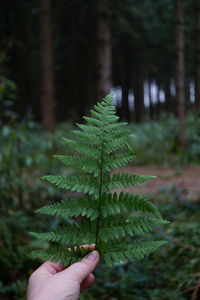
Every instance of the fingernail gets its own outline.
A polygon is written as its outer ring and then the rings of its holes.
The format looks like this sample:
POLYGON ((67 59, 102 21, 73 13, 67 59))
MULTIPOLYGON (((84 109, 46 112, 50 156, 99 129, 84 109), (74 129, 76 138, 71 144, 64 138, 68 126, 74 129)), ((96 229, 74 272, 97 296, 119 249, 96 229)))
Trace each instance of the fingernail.
POLYGON ((98 251, 95 250, 91 252, 86 256, 86 260, 87 259, 91 261, 95 261, 99 256, 99 255, 98 251))

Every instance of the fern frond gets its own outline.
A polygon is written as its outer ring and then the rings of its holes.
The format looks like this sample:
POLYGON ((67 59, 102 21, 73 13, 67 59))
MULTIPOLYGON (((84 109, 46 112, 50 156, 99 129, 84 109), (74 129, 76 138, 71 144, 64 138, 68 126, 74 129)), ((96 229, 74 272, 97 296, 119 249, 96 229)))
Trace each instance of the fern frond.
POLYGON ((108 183, 107 189, 110 190, 121 188, 126 188, 144 183, 150 180, 151 179, 155 178, 155 176, 143 175, 136 174, 122 173, 116 173, 111 177, 110 178, 110 183, 108 183))
POLYGON ((132 242, 131 245, 126 243, 126 244, 119 243, 119 241, 112 243, 106 243, 104 254, 103 258, 105 263, 111 266, 117 263, 124 263, 128 260, 131 261, 140 259, 144 258, 144 256, 148 255, 156 251, 161 247, 166 244, 166 241, 160 240, 161 241, 145 242, 132 242))
POLYGON ((103 241, 107 241, 110 239, 114 239, 123 237, 130 236, 140 235, 145 233, 154 231, 160 227, 158 226, 164 225, 169 223, 168 221, 161 219, 157 219, 145 217, 135 217, 131 220, 128 220, 122 217, 120 218, 115 216, 115 218, 111 217, 106 218, 101 226, 100 233, 100 237, 103 241))
POLYGON ((96 139, 96 133, 94 132, 93 134, 86 132, 78 130, 73 130, 74 135, 78 137, 82 143, 86 143, 84 142, 87 141, 87 144, 90 145, 99 146, 101 143, 101 139, 96 139))
POLYGON ((79 192, 83 193, 87 193, 90 195, 96 194, 98 192, 98 188, 96 180, 93 178, 86 177, 66 176, 60 176, 46 175, 41 178, 53 184, 59 188, 62 189, 66 190, 79 192))
POLYGON ((80 129, 86 133, 91 134, 95 134, 96 136, 96 137, 100 135, 102 133, 102 129, 92 125, 89 125, 76 123, 76 124, 80 129))
POLYGON ((76 247, 72 247, 67 249, 66 247, 51 247, 50 249, 40 250, 36 250, 32 251, 31 255, 34 259, 35 258, 39 259, 43 261, 49 260, 57 262, 59 262, 64 266, 66 267, 67 266, 70 264, 72 264, 77 261, 80 261, 87 253, 91 252, 92 249, 90 248, 85 248, 77 246, 76 247))
POLYGON ((85 222, 80 225, 81 224, 69 224, 66 226, 62 228, 58 228, 58 229, 52 232, 40 233, 30 232, 31 235, 39 239, 41 239, 45 241, 58 242, 60 243, 58 244, 69 246, 69 247, 77 245, 81 245, 90 244, 94 243, 95 237, 95 231, 96 227, 95 223, 91 223, 85 222))
MULTIPOLYGON (((83 117, 83 119, 87 121, 89 125, 93 125, 99 127, 97 126, 102 126, 102 121, 99 120, 91 117, 83 117)), ((104 122, 103 125, 105 124, 104 122)))
POLYGON ((89 174, 93 174, 94 176, 98 176, 100 172, 98 166, 98 162, 94 160, 90 159, 86 157, 82 157, 77 155, 70 156, 66 155, 65 156, 61 155, 54 155, 55 158, 57 158, 66 165, 72 168, 81 172, 84 172, 89 174))
POLYGON ((118 196, 117 193, 111 194, 104 193, 103 197, 102 198, 102 209, 101 211, 103 216, 106 217, 110 215, 116 215, 114 214, 133 212, 135 211, 140 212, 146 214, 151 214, 159 218, 162 218, 161 214, 157 208, 154 204, 147 200, 147 197, 135 194, 133 194, 121 192, 118 196))
POLYGON ((123 167, 135 158, 134 154, 128 143, 131 132, 126 127, 127 123, 119 121, 113 102, 112 95, 107 95, 101 103, 97 103, 91 111, 91 117, 84 117, 85 124, 77 124, 78 129, 72 132, 76 139, 63 139, 73 151, 73 155, 54 155, 63 163, 79 172, 79 176, 64 176, 46 175, 41 178, 61 189, 87 194, 74 199, 64 200, 60 202, 45 206, 37 210, 36 212, 63 218, 62 223, 67 218, 77 217, 76 222, 45 233, 30 233, 35 237, 57 246, 49 249, 34 252, 34 256, 43 260, 50 259, 54 261, 59 261, 65 265, 69 264, 81 259, 85 251, 79 245, 95 243, 98 250, 103 261, 110 265, 140 258, 156 250, 166 242, 161 241, 141 243, 135 240, 136 237, 156 230, 169 222, 163 220, 156 206, 149 201, 146 196, 122 192, 118 194, 113 190, 131 187, 145 182, 156 177, 136 174, 122 173, 112 173, 113 170, 123 167))
POLYGON ((107 156, 105 157, 104 162, 104 168, 105 172, 108 172, 115 169, 118 169, 126 165, 130 162, 134 160, 135 159, 135 155, 132 153, 127 153, 123 154, 121 153, 119 154, 111 155, 107 157, 107 156))
POLYGON ((97 105, 94 105, 94 108, 96 112, 102 114, 102 113, 107 116, 111 116, 115 114, 115 107, 112 105, 108 106, 104 106, 100 103, 97 103, 97 105))
POLYGON ((110 132, 107 132, 105 129, 105 138, 104 136, 105 141, 110 142, 115 139, 118 139, 123 137, 127 138, 127 141, 129 141, 131 132, 132 131, 124 129, 122 130, 118 130, 110 132))
POLYGON ((104 150, 106 154, 109 154, 117 151, 125 147, 126 146, 129 139, 129 137, 128 136, 124 136, 122 137, 116 138, 107 143, 105 143, 105 145, 104 150))
POLYGON ((70 139, 63 138, 63 139, 67 144, 70 148, 77 152, 92 158, 100 157, 100 150, 97 148, 91 148, 89 145, 70 140, 70 139))
POLYGON ((119 122, 121 123, 115 123, 106 125, 104 128, 105 132, 110 133, 117 133, 120 131, 118 130, 123 130, 128 123, 124 122, 119 122))
POLYGON ((93 118, 97 118, 96 119, 105 123, 109 123, 107 124, 118 121, 119 119, 119 117, 118 117, 112 113, 111 115, 111 113, 109 114, 108 115, 106 110, 102 110, 101 112, 98 112, 94 110, 91 110, 91 114, 93 118))
POLYGON ((95 201, 91 201, 90 199, 86 198, 75 198, 77 199, 63 200, 54 204, 45 206, 36 210, 35 212, 38 213, 53 215, 60 217, 76 217, 81 216, 89 218, 90 220, 94 220, 98 217, 98 212, 95 201))

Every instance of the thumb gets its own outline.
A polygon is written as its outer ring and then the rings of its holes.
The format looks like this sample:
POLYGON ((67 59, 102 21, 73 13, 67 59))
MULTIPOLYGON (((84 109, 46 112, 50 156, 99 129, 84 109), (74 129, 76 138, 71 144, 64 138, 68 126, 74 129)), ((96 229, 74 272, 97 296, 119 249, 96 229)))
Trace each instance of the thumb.
POLYGON ((75 263, 68 268, 63 271, 62 272, 63 275, 66 276, 70 277, 71 280, 74 280, 79 282, 79 284, 93 271, 99 262, 100 256, 99 258, 99 254, 96 250, 91 252, 86 256, 79 262, 75 263))

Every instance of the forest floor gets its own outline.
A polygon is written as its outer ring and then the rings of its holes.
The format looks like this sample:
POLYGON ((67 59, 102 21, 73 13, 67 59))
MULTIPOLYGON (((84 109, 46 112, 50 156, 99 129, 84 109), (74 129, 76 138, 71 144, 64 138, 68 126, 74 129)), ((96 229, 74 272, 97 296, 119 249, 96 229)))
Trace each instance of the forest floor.
POLYGON ((179 168, 175 167, 153 166, 131 166, 127 167, 122 170, 123 172, 143 174, 144 175, 154 175, 158 177, 151 180, 139 186, 129 189, 130 192, 144 193, 149 194, 153 194, 158 193, 164 188, 175 186, 182 191, 183 195, 190 199, 196 200, 200 196, 200 165, 196 166, 184 166, 179 168))

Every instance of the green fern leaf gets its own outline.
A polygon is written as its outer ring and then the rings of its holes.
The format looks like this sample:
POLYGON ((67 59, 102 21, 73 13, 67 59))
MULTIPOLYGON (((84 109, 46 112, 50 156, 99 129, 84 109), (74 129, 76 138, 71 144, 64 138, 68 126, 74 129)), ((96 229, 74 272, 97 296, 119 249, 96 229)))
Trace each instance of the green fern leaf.
POLYGON ((90 145, 99 146, 101 143, 101 141, 96 139, 95 136, 96 138, 96 134, 95 132, 91 134, 92 133, 88 133, 83 131, 76 130, 71 131, 73 132, 75 136, 77 136, 80 140, 80 142, 85 143, 86 140, 87 142, 87 144, 90 145))
POLYGON ((135 156, 133 153, 128 153, 124 154, 120 153, 121 154, 110 155, 109 157, 105 157, 104 164, 104 171, 107 172, 111 171, 112 170, 120 168, 126 165, 131 161, 134 160, 135 156))
POLYGON ((97 182, 96 181, 94 178, 85 177, 67 176, 58 176, 46 175, 41 178, 53 184, 59 188, 61 189, 78 192, 84 193, 88 193, 89 195, 96 194, 98 190, 97 182))
POLYGON ((100 157, 100 150, 97 148, 92 148, 84 143, 79 143, 75 141, 73 141, 69 139, 63 138, 63 139, 69 147, 75 151, 79 152, 79 153, 93 158, 100 157))
POLYGON ((95 204, 95 201, 90 201, 90 199, 86 198, 75 198, 77 199, 63 200, 61 201, 51 205, 45 206, 36 210, 36 213, 39 213, 53 215, 60 217, 76 217, 81 216, 89 218, 91 220, 95 220, 98 216, 98 211, 95 204))
POLYGON ((105 125, 105 132, 111 134, 111 133, 115 134, 118 133, 124 129, 127 124, 126 122, 119 122, 121 123, 116 123, 105 125))
POLYGON ((33 256, 43 260, 50 259, 54 261, 59 261, 65 265, 69 264, 81 259, 85 253, 92 250, 83 249, 80 245, 95 243, 98 250, 103 261, 109 265, 125 262, 131 260, 140 259, 158 249, 166 243, 163 241, 139 242, 138 237, 154 231, 168 223, 161 216, 156 206, 149 201, 146 196, 122 192, 118 194, 113 190, 131 187, 145 182, 156 177, 136 174, 122 173, 112 173, 113 170, 123 167, 135 158, 134 153, 128 144, 131 133, 126 127, 127 123, 123 122, 119 122, 119 118, 116 114, 115 108, 112 104, 112 95, 107 95, 101 103, 97 103, 92 110, 90 117, 84 117, 86 124, 77 124, 77 130, 73 130, 74 139, 64 139, 68 146, 76 154, 72 155, 54 155, 65 165, 74 169, 81 173, 77 176, 63 176, 47 175, 42 178, 60 189, 82 193, 86 195, 73 199, 65 200, 37 209, 36 212, 50 215, 59 218, 63 218, 62 222, 66 222, 66 218, 76 218, 74 223, 63 226, 58 228, 53 231, 41 233, 31 233, 31 235, 46 242, 46 246, 54 244, 47 249, 34 251, 33 256))
POLYGON ((156 230, 159 226, 164 225, 170 223, 167 221, 162 219, 158 219, 145 217, 135 217, 132 219, 128 219, 121 217, 116 217, 116 215, 114 219, 113 217, 108 217, 103 220, 103 224, 101 225, 99 237, 104 241, 108 241, 110 239, 114 239, 129 236, 141 235, 147 232, 151 232, 156 230))
POLYGON ((67 249, 66 247, 51 247, 50 249, 40 250, 36 250, 32 251, 32 256, 33 258, 37 258, 43 261, 48 260, 55 261, 59 261, 64 266, 68 266, 68 265, 81 260, 87 253, 91 252, 92 249, 90 248, 86 248, 75 246, 77 247, 72 247, 67 249))
POLYGON ((144 183, 149 180, 155 178, 155 176, 143 175, 136 174, 122 173, 117 173, 110 177, 110 181, 107 185, 107 189, 110 190, 121 188, 126 188, 144 183))
POLYGON ((106 154, 109 154, 117 151, 125 147, 126 146, 129 139, 129 137, 128 136, 124 136, 122 137, 116 138, 111 141, 107 143, 105 143, 105 145, 104 150, 106 154))
POLYGON ((132 245, 126 244, 122 244, 120 245, 119 241, 112 243, 106 243, 104 246, 104 257, 103 255, 104 262, 111 266, 117 263, 124 263, 128 260, 132 260, 131 261, 144 258, 144 256, 148 255, 156 251, 162 246, 166 244, 166 241, 162 241, 144 242, 140 243, 139 240, 136 244, 136 242, 130 244, 132 245))
POLYGON ((71 156, 55 155, 53 156, 56 158, 57 158, 66 165, 78 171, 90 174, 94 174, 94 176, 98 176, 100 171, 99 170, 98 166, 98 162, 94 160, 76 155, 71 156))
POLYGON ((147 197, 135 194, 133 194, 121 192, 118 196, 115 192, 114 194, 110 194, 104 193, 103 197, 102 198, 102 214, 104 217, 121 213, 126 213, 131 212, 138 211, 145 214, 151 214, 157 216, 158 218, 162 218, 160 213, 156 206, 149 201, 148 202, 147 197))
POLYGON ((88 222, 84 222, 84 223, 78 226, 75 222, 75 224, 68 224, 66 227, 60 228, 53 232, 40 233, 30 232, 31 235, 39 239, 41 239, 45 241, 58 242, 62 245, 66 245, 68 247, 75 246, 79 243, 81 243, 81 245, 88 244, 92 244, 95 238, 95 224, 93 223, 89 224, 88 222))
POLYGON ((84 132, 90 134, 95 134, 93 135, 97 136, 101 135, 101 128, 95 127, 97 126, 89 125, 88 125, 76 123, 77 126, 84 132))

